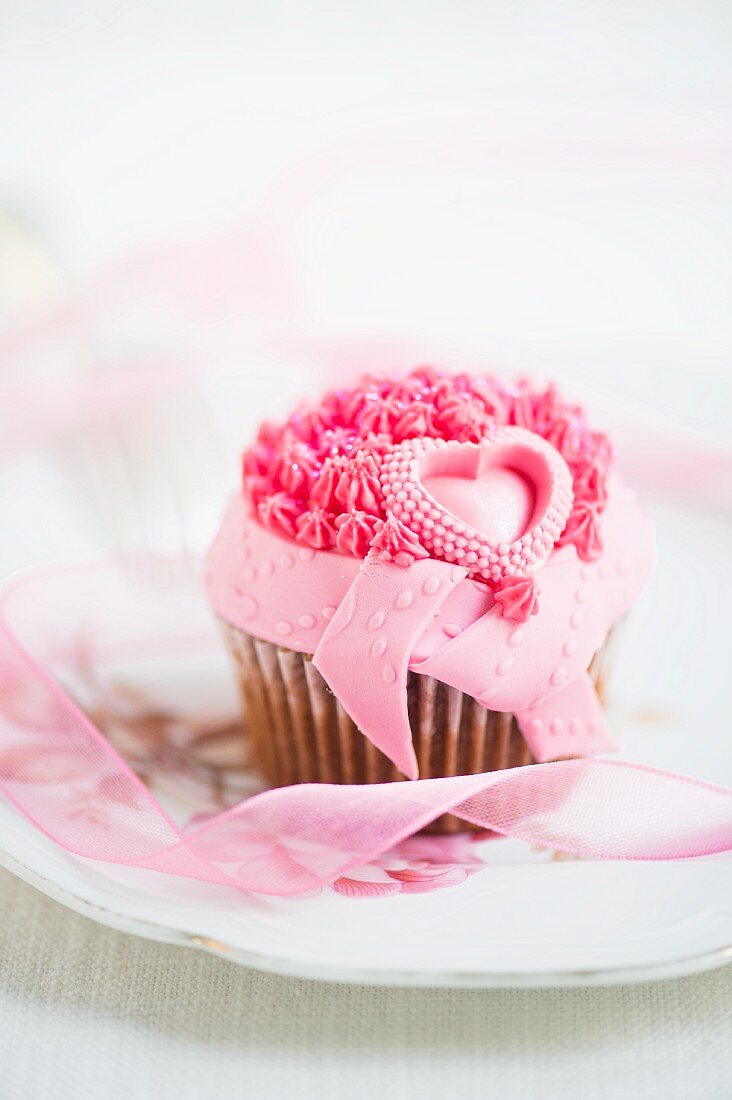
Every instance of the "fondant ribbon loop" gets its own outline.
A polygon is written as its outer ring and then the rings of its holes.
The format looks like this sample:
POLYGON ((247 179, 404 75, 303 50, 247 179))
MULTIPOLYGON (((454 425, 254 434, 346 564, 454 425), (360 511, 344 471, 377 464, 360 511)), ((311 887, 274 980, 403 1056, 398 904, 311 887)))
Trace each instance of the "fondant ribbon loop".
POLYGON ((407 570, 393 562, 382 563, 372 554, 367 557, 324 632, 314 653, 313 662, 359 729, 411 780, 419 777, 407 707, 407 675, 412 651, 437 611, 457 584, 467 576, 467 569, 430 559, 415 561, 407 570))

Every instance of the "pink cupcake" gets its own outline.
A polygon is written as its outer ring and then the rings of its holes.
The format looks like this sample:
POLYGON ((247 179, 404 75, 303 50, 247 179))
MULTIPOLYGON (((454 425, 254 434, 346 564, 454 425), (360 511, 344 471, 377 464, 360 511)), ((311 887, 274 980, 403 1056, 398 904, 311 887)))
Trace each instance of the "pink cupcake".
MULTIPOLYGON (((642 591, 652 569, 654 553, 651 523, 613 468, 610 441, 552 387, 540 390, 522 381, 510 386, 488 376, 451 375, 419 367, 403 377, 363 379, 355 385, 329 392, 316 404, 299 407, 283 425, 264 424, 243 459, 243 489, 232 502, 209 554, 206 573, 207 593, 225 629, 237 668, 252 759, 270 786, 305 782, 364 783, 476 773, 617 749, 601 707, 608 636, 642 591)), ((434 826, 441 831, 467 827, 452 817, 434 826)))

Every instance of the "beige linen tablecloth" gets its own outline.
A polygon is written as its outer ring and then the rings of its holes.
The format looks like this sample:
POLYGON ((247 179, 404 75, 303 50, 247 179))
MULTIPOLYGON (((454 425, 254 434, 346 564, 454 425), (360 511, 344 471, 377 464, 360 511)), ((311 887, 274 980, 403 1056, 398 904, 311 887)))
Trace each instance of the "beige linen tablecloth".
POLYGON ((241 1097, 334 1100, 472 1100, 476 1098, 590 1100, 722 1100, 732 1096, 732 967, 693 978, 617 988, 521 991, 398 990, 322 984, 265 975, 189 950, 152 943, 104 928, 59 906, 5 872, 0 872, 0 1093, 1 1100, 146 1100, 241 1097))

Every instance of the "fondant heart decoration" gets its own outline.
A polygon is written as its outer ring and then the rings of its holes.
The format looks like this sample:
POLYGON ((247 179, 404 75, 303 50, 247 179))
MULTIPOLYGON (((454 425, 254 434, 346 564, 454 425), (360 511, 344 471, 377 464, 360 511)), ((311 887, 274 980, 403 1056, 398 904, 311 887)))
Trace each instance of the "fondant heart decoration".
POLYGON ((521 427, 502 427, 480 443, 465 443, 424 437, 403 442, 384 456, 380 476, 387 510, 412 531, 432 556, 467 567, 472 575, 496 584, 506 576, 524 575, 535 571, 546 561, 565 526, 573 505, 572 475, 566 463, 557 450, 540 436, 521 427))

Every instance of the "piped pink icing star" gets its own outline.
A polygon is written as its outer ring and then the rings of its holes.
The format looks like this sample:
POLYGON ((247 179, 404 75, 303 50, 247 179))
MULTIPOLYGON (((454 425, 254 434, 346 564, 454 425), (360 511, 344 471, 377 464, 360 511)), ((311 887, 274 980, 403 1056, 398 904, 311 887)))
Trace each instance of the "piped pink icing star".
POLYGON ((500 606, 503 617, 519 622, 526 622, 539 611, 539 604, 538 600, 539 592, 535 577, 531 576, 506 576, 494 587, 494 596, 496 603, 500 606))
POLYGON ((336 542, 336 533, 333 515, 320 508, 300 515, 296 521, 297 541, 319 550, 329 550, 336 542))
POLYGON ((415 560, 429 557, 428 553, 420 543, 416 535, 395 517, 390 515, 383 524, 371 543, 371 552, 376 560, 386 563, 393 562, 397 565, 405 568, 411 566, 415 560))
POLYGON ((388 398, 369 397, 359 414, 359 421, 362 426, 375 433, 391 433, 397 416, 394 402, 388 398))
POLYGON ((382 521, 371 515, 360 511, 338 516, 336 523, 337 532, 336 539, 336 546, 341 553, 356 557, 365 557, 382 521))
POLYGON ((273 530, 283 532, 291 536, 296 535, 296 523, 302 512, 302 506, 285 492, 281 491, 261 500, 257 509, 258 518, 263 525, 273 530))
MULTIPOLYGON (((607 478, 606 467, 599 458, 589 460, 573 469, 575 499, 577 511, 581 503, 590 507, 595 506, 599 512, 603 511, 607 503, 607 478)), ((569 463, 572 469, 573 464, 569 463)))
POLYGON ((310 446, 298 440, 287 447, 280 462, 278 471, 280 480, 284 488, 294 496, 303 495, 307 496, 316 467, 316 460, 310 446))
POLYGON ((333 511, 339 511, 339 502, 336 496, 336 491, 346 461, 340 457, 332 457, 326 459, 313 485, 310 496, 311 502, 315 505, 333 511))
POLYGON ((573 511, 562 533, 557 542, 557 546, 574 545, 581 560, 588 562, 595 561, 602 555, 603 543, 600 528, 600 519, 596 509, 581 502, 573 511))
POLYGON ((438 434, 447 439, 452 439, 462 442, 478 442, 485 437, 496 422, 488 413, 482 403, 475 399, 459 394, 451 394, 449 398, 440 408, 437 423, 440 430, 438 434))
POLYGON ((346 462, 342 470, 335 492, 337 500, 350 511, 363 511, 377 516, 380 512, 381 492, 378 475, 378 468, 373 457, 360 450, 354 457, 346 462))
POLYGON ((284 429, 268 421, 263 421, 259 427, 255 441, 251 447, 243 453, 243 468, 244 474, 265 474, 279 459, 278 449, 284 429))
POLYGON ((433 422, 433 410, 432 406, 419 401, 413 401, 405 410, 394 425, 393 436, 395 440, 400 441, 409 438, 440 435, 433 422))

